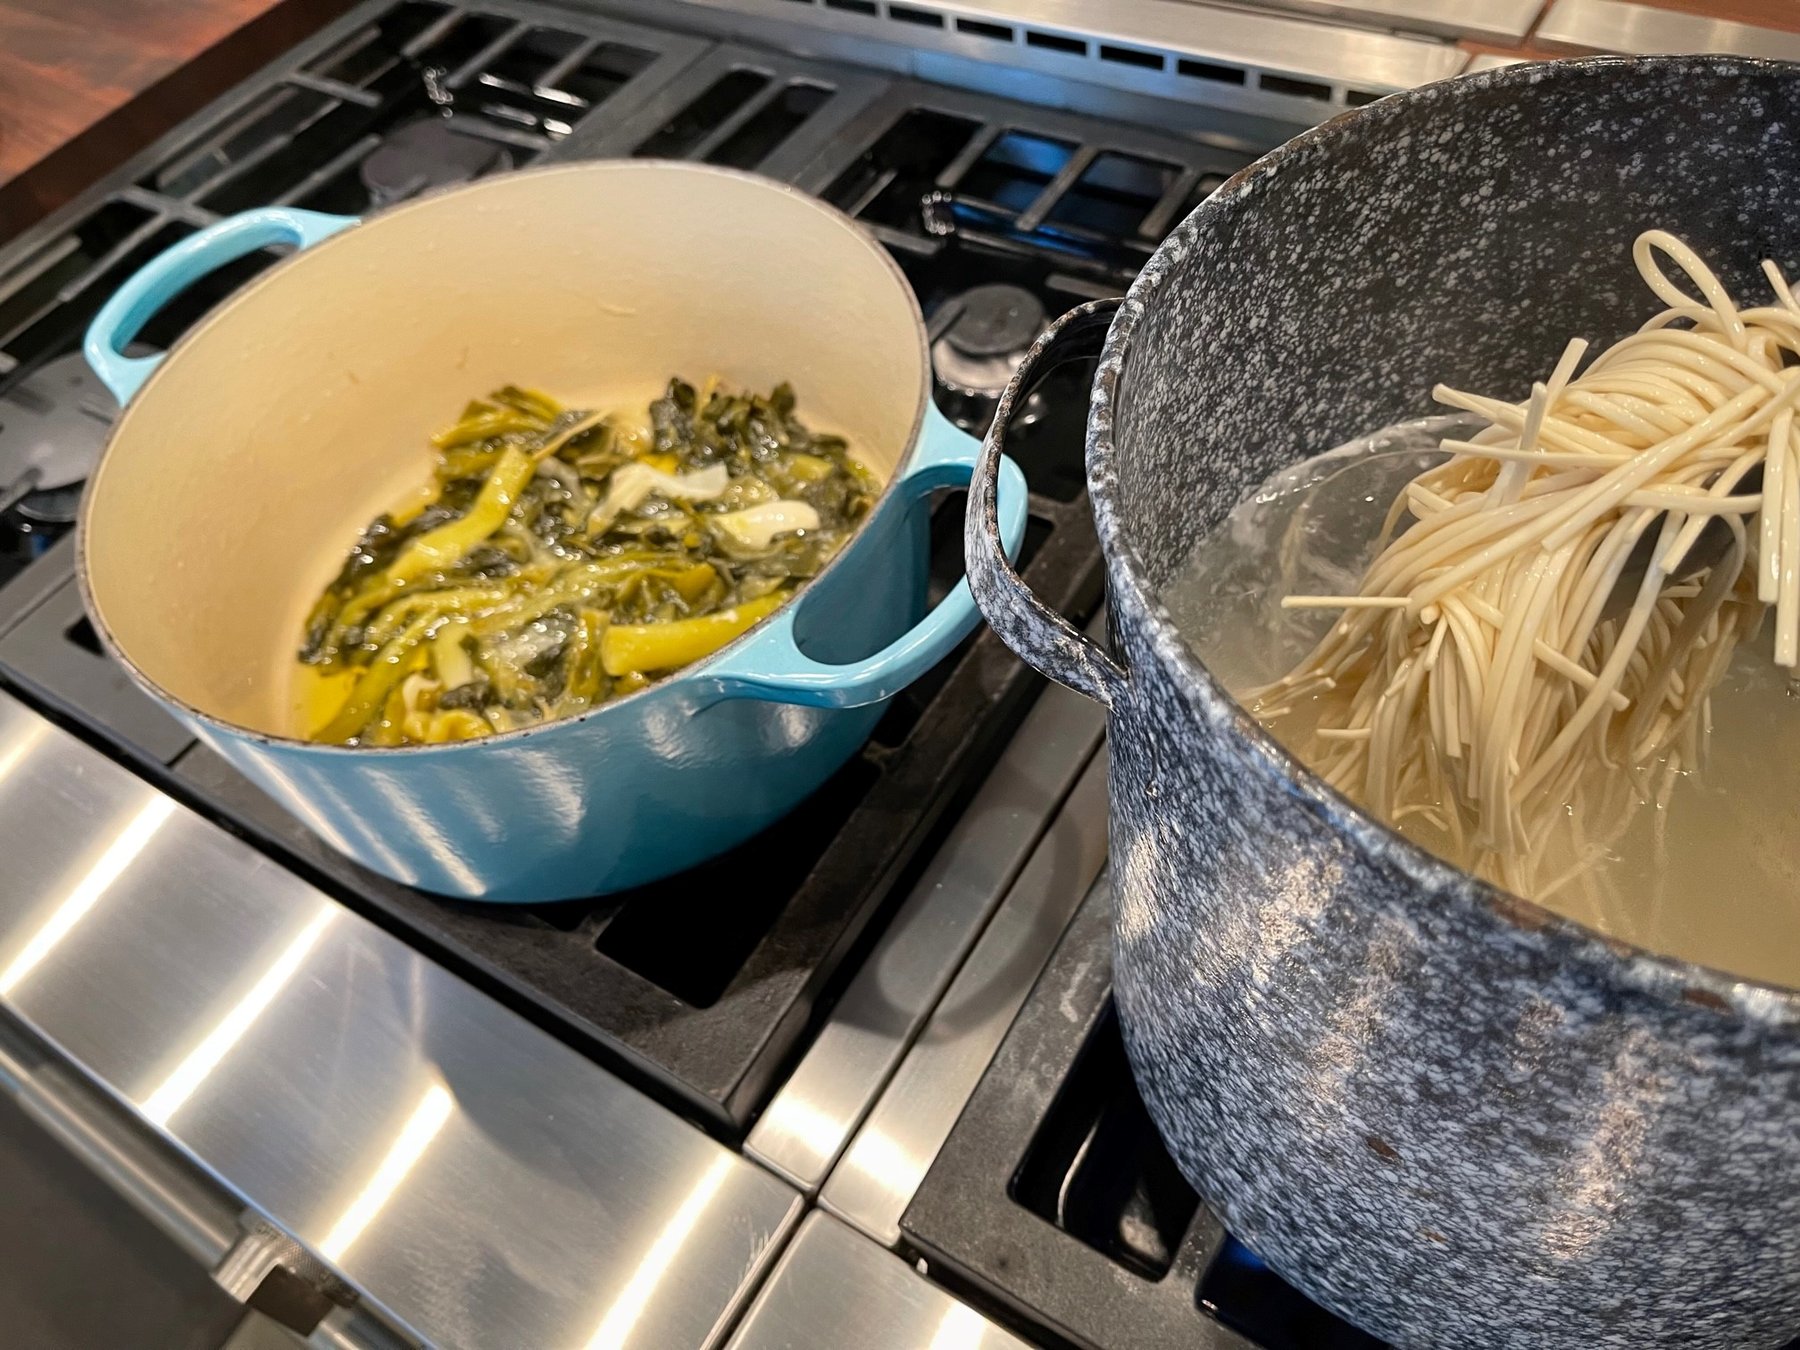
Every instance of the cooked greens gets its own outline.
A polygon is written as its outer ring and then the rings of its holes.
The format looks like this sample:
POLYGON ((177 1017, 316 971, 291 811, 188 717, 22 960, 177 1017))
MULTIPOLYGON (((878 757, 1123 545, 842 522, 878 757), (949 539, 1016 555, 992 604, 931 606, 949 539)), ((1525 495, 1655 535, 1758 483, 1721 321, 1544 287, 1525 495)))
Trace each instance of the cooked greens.
POLYGON ((468 404, 455 424, 431 437, 437 456, 432 497, 420 510, 382 515, 370 524, 307 617, 301 652, 307 737, 325 743, 380 746, 460 740, 572 715, 639 689, 715 651, 775 610, 835 555, 870 509, 881 484, 837 436, 812 433, 797 417, 795 394, 785 383, 763 398, 674 380, 649 407, 648 422, 565 408, 542 392, 509 386, 468 404))

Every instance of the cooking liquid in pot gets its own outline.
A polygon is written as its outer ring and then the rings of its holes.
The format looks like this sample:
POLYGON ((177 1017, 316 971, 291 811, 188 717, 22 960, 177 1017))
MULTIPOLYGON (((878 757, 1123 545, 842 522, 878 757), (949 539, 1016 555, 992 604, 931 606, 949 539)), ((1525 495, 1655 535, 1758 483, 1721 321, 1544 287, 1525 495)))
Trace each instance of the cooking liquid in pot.
MULTIPOLYGON (((1647 800, 1623 773, 1614 779, 1639 804, 1623 833, 1603 843, 1596 858, 1572 827, 1535 842, 1553 883, 1530 900, 1621 940, 1753 979, 1800 987, 1800 847, 1793 830, 1800 803, 1800 695, 1772 660, 1771 626, 1766 620, 1755 641, 1742 644, 1712 700, 1712 728, 1702 770, 1677 773, 1663 801, 1647 800)), ((1292 466, 1262 485, 1198 543, 1161 598, 1195 653, 1239 699, 1293 669, 1338 617, 1335 611, 1282 609, 1287 595, 1354 593, 1372 558, 1387 509, 1405 482, 1443 457, 1438 440, 1467 436, 1484 423, 1453 415, 1402 424, 1292 466)), ((1472 865, 1444 833, 1415 815, 1399 825, 1400 833, 1460 866, 1472 865)), ((1302 759, 1311 728, 1304 713, 1283 719, 1276 732, 1302 759)), ((1642 779, 1653 786, 1659 776, 1653 767, 1642 779)))

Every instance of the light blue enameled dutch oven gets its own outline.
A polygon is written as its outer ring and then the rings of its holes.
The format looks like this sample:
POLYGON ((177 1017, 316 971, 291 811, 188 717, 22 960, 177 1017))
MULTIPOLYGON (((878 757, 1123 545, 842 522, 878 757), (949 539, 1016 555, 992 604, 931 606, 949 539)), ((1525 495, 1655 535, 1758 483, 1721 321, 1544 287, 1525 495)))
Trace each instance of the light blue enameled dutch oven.
MULTIPOLYGON (((134 678, 222 755, 348 856, 384 875, 444 895, 521 902, 606 893, 678 871, 732 847, 794 807, 858 749, 893 696, 945 655, 977 622, 966 581, 927 613, 927 499, 935 489, 967 483, 979 448, 934 410, 925 330, 911 288, 885 251, 842 214, 792 189, 751 175, 685 164, 603 161, 492 178, 361 222, 280 207, 247 212, 204 229, 146 265, 99 313, 87 337, 86 356, 126 407, 86 494, 80 533, 80 581, 97 630, 134 678), (842 432, 888 486, 858 536, 795 601, 716 654, 645 691, 567 721, 441 746, 345 749, 296 740, 293 675, 303 613, 365 524, 429 478, 427 436, 470 397, 511 381, 546 388, 577 407, 646 401, 675 374, 761 390, 791 381, 808 424, 842 432), (283 243, 301 250, 219 306, 163 359, 121 355, 148 317, 191 282, 234 259, 283 243)), ((1006 539, 1015 550, 1026 522, 1025 481, 1009 463, 1001 487, 1006 539)))

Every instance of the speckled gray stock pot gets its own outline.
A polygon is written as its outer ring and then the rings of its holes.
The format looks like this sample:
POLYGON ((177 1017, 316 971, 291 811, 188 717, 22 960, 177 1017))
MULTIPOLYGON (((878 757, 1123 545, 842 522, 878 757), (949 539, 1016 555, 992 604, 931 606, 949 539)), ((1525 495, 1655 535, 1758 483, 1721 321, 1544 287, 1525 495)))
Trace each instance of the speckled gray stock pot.
POLYGON ((1000 635, 1042 671, 1110 706, 1117 999, 1131 1059, 1150 1110, 1182 1169, 1232 1230, 1296 1286, 1366 1329, 1405 1347, 1776 1347, 1800 1332, 1800 991, 1763 987, 1610 942, 1433 860, 1326 788, 1251 721, 1188 652, 1157 597, 1195 541, 1273 470, 1365 431, 1427 412, 1435 381, 1524 396, 1574 334, 1609 342, 1649 312, 1628 248, 1642 228, 1666 226, 1697 246, 1742 293, 1763 293, 1762 257, 1800 277, 1800 68, 1741 59, 1596 59, 1504 70, 1391 97, 1306 134, 1237 175, 1166 240, 1125 300, 1075 310, 1041 342, 1007 394, 971 498, 967 544, 977 599, 1000 635), (1089 486, 1107 566, 1113 654, 1084 639, 1027 592, 996 546, 991 475, 1006 417, 1059 358, 1092 352, 1105 332, 1086 446, 1089 486))

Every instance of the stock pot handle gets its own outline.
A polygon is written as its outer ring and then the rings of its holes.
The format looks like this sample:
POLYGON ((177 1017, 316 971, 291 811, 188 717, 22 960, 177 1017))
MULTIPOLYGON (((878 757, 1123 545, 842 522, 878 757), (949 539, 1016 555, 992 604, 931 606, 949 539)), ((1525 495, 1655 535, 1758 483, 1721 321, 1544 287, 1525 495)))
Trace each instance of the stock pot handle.
POLYGON ((1110 706, 1126 682, 1126 673, 1104 649, 1034 594, 1012 565, 998 529, 998 488, 1004 459, 1001 452, 1015 409, 1023 405, 1047 376, 1068 361, 1097 357, 1121 299, 1088 302, 1064 314, 1038 339, 1004 391, 971 482, 965 521, 966 572, 978 606, 1001 639, 1030 665, 1049 678, 1110 706))
POLYGON ((205 275, 264 248, 284 244, 302 250, 358 222, 356 218, 285 207, 267 207, 250 210, 215 222, 163 251, 133 274, 103 306, 87 330, 83 350, 89 365, 124 406, 162 361, 163 356, 128 357, 124 350, 162 306, 205 275))
MULTIPOLYGON (((709 682, 717 697, 757 699, 810 706, 842 708, 863 707, 893 697, 933 667, 979 624, 980 617, 965 577, 914 626, 876 654, 840 665, 814 660, 800 648, 794 627, 821 593, 810 586, 763 624, 754 636, 708 670, 709 682)), ((939 489, 970 484, 982 447, 929 404, 918 448, 905 477, 894 489, 897 498, 919 502, 939 489)), ((1027 525, 1028 491, 1023 472, 1008 458, 996 465, 998 544, 1008 556, 1017 556, 1027 525)))

